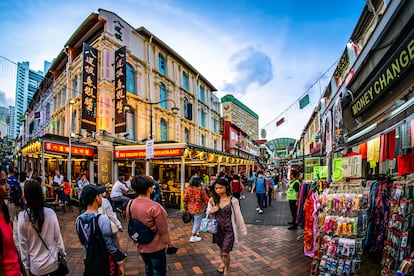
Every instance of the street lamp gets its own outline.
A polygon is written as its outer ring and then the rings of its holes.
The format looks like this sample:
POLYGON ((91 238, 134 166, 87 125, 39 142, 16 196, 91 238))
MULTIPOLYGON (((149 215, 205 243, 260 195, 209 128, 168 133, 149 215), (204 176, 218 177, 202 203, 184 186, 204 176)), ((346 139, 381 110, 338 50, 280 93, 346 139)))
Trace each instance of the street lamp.
MULTIPOLYGON (((170 99, 165 99, 167 100, 163 100, 156 102, 147 102, 148 105, 149 103, 150 109, 150 132, 149 139, 152 145, 153 143, 153 119, 152 106, 158 104, 165 102, 172 102, 173 104, 173 108, 172 106, 171 110, 175 115, 178 114, 179 109, 176 105, 175 101, 174 101, 170 99)), ((152 162, 149 162, 149 159, 152 159, 147 157, 147 161, 146 172, 147 175, 152 175, 152 162)), ((148 145, 146 151, 147 152, 148 150, 148 145)))
POLYGON ((73 104, 75 104, 75 100, 73 99, 72 98, 69 102, 69 138, 68 143, 69 147, 68 152, 67 171, 67 175, 69 183, 72 183, 71 172, 71 151, 72 147, 71 143, 72 129, 73 128, 72 124, 73 124, 72 120, 73 116, 72 114, 73 104))

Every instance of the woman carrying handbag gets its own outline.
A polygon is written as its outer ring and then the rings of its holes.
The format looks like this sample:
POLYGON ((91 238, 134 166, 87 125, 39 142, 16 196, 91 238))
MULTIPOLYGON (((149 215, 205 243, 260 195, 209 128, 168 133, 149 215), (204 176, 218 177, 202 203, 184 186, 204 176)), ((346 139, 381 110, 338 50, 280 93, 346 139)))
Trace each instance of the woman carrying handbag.
POLYGON ((30 275, 42 275, 57 276, 66 275, 60 270, 59 261, 59 254, 64 257, 66 254, 57 217, 55 213, 52 209, 44 207, 44 200, 41 185, 37 180, 31 179, 26 182, 24 186, 24 191, 27 210, 19 212, 18 221, 18 235, 22 260, 25 268, 29 270, 30 275))
POLYGON ((246 235, 247 231, 241 211, 238 199, 231 196, 231 186, 225 178, 219 178, 212 187, 212 196, 209 200, 207 211, 207 214, 214 214, 217 222, 217 233, 213 234, 213 243, 216 243, 220 249, 220 255, 222 262, 218 269, 218 272, 228 275, 230 266, 230 251, 232 251, 234 243, 238 241, 239 237, 246 235))
POLYGON ((201 221, 209 199, 205 189, 201 186, 202 178, 198 176, 194 176, 191 180, 190 185, 186 189, 184 195, 183 201, 185 202, 189 212, 193 217, 193 224, 192 235, 189 241, 192 242, 197 242, 202 239, 196 235, 200 228, 201 221))

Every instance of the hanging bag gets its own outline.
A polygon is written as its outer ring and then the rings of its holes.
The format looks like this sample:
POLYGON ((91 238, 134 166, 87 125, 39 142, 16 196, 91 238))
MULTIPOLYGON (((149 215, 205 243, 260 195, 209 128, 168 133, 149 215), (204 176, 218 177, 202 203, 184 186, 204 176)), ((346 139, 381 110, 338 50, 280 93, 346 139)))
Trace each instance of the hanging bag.
POLYGON ((52 256, 56 256, 57 254, 58 268, 58 274, 61 275, 65 275, 69 274, 69 270, 67 262, 63 255, 59 252, 57 248, 54 246, 51 247, 51 250, 49 250, 49 248, 44 241, 40 234, 40 233, 35 225, 31 219, 30 215, 27 213, 28 216, 31 222, 33 227, 41 240, 43 244, 48 251, 51 251, 52 256))
POLYGON ((207 214, 206 217, 201 220, 200 231, 213 234, 217 233, 218 223, 217 225, 217 220, 214 218, 209 218, 209 214, 207 214))
POLYGON ((133 201, 132 199, 129 203, 129 208, 128 206, 129 212, 128 233, 129 237, 136 243, 141 244, 147 244, 151 242, 154 238, 157 232, 151 231, 153 230, 140 221, 136 219, 132 219, 131 214, 131 206, 133 201))

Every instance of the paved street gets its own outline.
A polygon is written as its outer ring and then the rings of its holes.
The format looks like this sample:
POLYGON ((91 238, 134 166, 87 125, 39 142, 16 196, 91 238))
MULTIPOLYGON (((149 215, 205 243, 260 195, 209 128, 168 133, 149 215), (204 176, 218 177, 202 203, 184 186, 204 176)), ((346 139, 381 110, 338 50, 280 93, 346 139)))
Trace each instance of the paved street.
MULTIPOLYGON (((242 200, 242 211, 247 223, 248 235, 236 246, 231 254, 231 275, 308 275, 311 259, 304 256, 302 242, 297 240, 297 236, 302 230, 292 231, 287 230, 287 222, 290 218, 288 205, 286 201, 282 201, 280 195, 277 201, 273 202, 272 206, 265 209, 265 213, 261 216, 255 211, 256 205, 256 195, 246 194, 246 199, 242 200)), ((191 224, 184 224, 180 218, 181 214, 178 210, 169 209, 169 218, 173 242, 179 249, 176 255, 167 256, 168 270, 168 275, 220 275, 216 270, 220 263, 219 251, 217 246, 212 244, 210 234, 201 233, 203 240, 197 243, 189 243, 189 238, 191 231, 191 224)), ((77 215, 77 209, 73 208, 73 212, 69 211, 65 213, 58 211, 58 215, 64 241, 68 254, 67 258, 70 266, 71 275, 82 275, 84 267, 83 262, 84 253, 75 232, 74 221, 77 215)), ((137 252, 133 243, 127 236, 127 232, 122 232, 120 242, 122 250, 128 254, 126 269, 126 275, 145 275, 143 263, 137 252)), ((124 227, 127 221, 123 221, 124 227)))

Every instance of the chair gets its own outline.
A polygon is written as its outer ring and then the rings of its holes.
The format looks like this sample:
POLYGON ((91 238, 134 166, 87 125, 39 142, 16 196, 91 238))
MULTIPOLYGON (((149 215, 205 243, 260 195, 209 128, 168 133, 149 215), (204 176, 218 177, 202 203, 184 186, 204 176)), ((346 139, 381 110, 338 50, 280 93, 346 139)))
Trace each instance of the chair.
POLYGON ((118 217, 122 218, 124 221, 126 218, 126 212, 122 207, 122 202, 120 201, 113 201, 109 196, 108 199, 110 202, 114 212, 116 213, 118 217))

